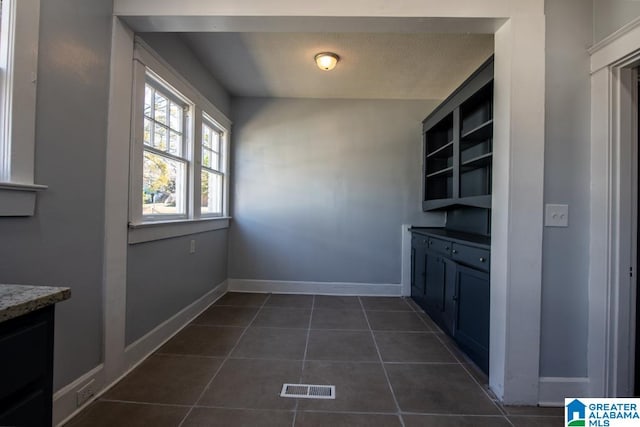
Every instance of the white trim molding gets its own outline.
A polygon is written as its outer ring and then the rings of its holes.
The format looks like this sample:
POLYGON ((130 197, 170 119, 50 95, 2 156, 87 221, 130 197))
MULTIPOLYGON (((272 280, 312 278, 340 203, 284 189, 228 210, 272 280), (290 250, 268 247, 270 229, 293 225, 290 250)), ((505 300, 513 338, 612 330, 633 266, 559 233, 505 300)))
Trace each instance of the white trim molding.
POLYGON ((120 375, 124 368, 125 328, 127 265, 127 235, 129 184, 129 143, 131 112, 132 64, 134 33, 116 17, 112 20, 112 41, 110 79, 110 99, 108 117, 106 158, 104 248, 104 263, 103 284, 104 306, 104 360, 106 381, 111 382, 120 375))
POLYGON ((633 345, 635 293, 631 290, 636 280, 629 275, 630 268, 636 268, 633 227, 636 206, 633 202, 637 191, 635 165, 637 157, 637 73, 634 69, 640 64, 640 21, 634 21, 591 49, 591 173, 589 300, 588 362, 589 397, 620 397, 631 396, 633 392, 633 345))
POLYGON ((126 347, 125 352, 125 362, 128 372, 139 364, 176 334, 228 291, 228 281, 224 281, 216 286, 207 293, 156 327, 145 335, 126 347))
POLYGON ((176 237, 229 228, 229 217, 223 218, 206 218, 185 220, 173 221, 169 221, 147 222, 139 224, 129 224, 128 243, 133 244, 176 237))
POLYGON ((54 393, 53 398, 53 406, 52 425, 57 426, 62 426, 96 399, 100 393, 96 394, 79 407, 77 404, 77 392, 87 384, 93 380, 93 386, 96 391, 104 389, 105 383, 104 364, 101 364, 85 373, 69 384, 54 393))
POLYGON ((539 405, 551 407, 564 407, 564 399, 568 397, 580 397, 588 395, 589 378, 585 377, 540 377, 539 394, 539 405))
POLYGON ((402 284, 379 284, 346 282, 321 282, 299 281, 258 280, 244 279, 228 279, 229 286, 227 290, 237 292, 277 293, 280 294, 304 294, 327 295, 366 296, 402 296, 402 284))
POLYGON ((36 193, 47 189, 47 186, 39 185, 32 185, 9 183, 4 183, 0 182, 0 216, 32 216, 35 214, 36 200, 36 193))
POLYGON ((204 295, 127 347, 123 355, 125 362, 118 374, 107 379, 104 364, 99 365, 56 392, 53 397, 53 426, 62 426, 91 403, 102 395, 144 361, 154 352, 184 328, 193 320, 227 292, 227 280, 216 286, 204 295), (77 392, 92 380, 95 393, 93 397, 80 406, 77 405, 77 392))
POLYGON ((614 63, 619 61, 631 54, 638 48, 637 43, 637 34, 640 29, 640 17, 638 17, 601 41, 589 48, 588 52, 591 56, 591 69, 592 73, 609 66, 614 63))

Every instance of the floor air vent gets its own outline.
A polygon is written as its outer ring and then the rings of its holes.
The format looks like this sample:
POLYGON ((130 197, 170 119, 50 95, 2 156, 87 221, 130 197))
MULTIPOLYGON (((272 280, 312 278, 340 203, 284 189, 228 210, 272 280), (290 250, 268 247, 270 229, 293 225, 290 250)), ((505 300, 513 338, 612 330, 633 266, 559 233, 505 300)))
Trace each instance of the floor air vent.
POLYGON ((282 390, 280 396, 283 397, 297 398, 318 399, 335 399, 335 386, 331 385, 320 385, 298 384, 283 384, 282 390))

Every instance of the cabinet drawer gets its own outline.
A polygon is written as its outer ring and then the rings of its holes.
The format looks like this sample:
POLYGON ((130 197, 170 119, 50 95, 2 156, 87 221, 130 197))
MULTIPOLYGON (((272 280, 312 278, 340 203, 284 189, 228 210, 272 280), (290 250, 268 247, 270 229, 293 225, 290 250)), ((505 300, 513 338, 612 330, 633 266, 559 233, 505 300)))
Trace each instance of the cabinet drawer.
POLYGON ((453 243, 451 253, 452 259, 457 262, 471 266, 484 271, 489 271, 490 265, 490 252, 489 250, 453 243))
POLYGON ((0 426, 51 426, 50 412, 51 403, 51 396, 45 393, 44 389, 37 389, 18 401, 8 409, 0 408, 0 426))
POLYGON ((431 237, 427 237, 428 241, 428 248, 433 251, 442 254, 446 255, 450 255, 451 251, 452 243, 449 241, 439 239, 431 237))
POLYGON ((428 246, 428 237, 423 235, 417 235, 417 234, 412 236, 412 247, 417 248, 427 248, 428 246))

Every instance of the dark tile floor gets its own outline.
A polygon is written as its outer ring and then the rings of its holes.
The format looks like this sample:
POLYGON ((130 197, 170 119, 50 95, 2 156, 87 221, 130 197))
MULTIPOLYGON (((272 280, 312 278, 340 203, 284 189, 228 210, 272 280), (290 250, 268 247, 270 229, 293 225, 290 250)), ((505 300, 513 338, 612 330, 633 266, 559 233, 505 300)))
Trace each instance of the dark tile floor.
POLYGON ((71 421, 67 426, 252 426, 385 426, 547 427, 563 425, 562 409, 515 407, 504 407, 494 401, 486 386, 486 379, 412 301, 399 298, 375 297, 354 297, 228 293, 151 356, 136 369, 71 421), (283 383, 331 384, 336 386, 336 400, 283 399, 279 395, 283 383))

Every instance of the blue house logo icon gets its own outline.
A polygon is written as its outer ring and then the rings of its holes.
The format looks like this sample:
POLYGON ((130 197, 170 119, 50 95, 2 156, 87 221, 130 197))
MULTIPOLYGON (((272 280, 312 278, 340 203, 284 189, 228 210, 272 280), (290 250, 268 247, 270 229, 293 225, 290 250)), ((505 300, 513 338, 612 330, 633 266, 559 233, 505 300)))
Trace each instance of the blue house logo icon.
POLYGON ((585 413, 586 405, 579 400, 575 399, 567 405, 567 426, 572 427, 585 426, 585 413))

